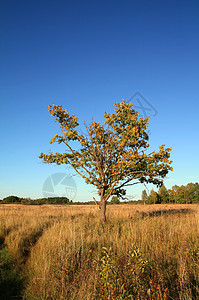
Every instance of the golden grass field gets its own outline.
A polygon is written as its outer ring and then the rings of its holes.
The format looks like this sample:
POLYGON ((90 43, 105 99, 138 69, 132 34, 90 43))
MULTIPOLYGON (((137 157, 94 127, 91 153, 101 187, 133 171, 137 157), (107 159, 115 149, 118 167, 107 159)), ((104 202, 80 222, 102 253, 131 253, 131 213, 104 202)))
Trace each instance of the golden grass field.
POLYGON ((99 220, 99 212, 97 206, 53 205, 34 206, 12 205, 0 205, 0 241, 1 245, 0 256, 0 299, 92 299, 199 299, 199 205, 111 205, 107 207, 107 223, 101 224, 99 220))

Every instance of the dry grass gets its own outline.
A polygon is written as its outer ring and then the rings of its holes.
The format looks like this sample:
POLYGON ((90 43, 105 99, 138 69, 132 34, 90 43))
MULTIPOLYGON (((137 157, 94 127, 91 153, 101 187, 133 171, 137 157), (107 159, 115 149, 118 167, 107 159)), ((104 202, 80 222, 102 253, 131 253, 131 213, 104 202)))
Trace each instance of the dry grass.
POLYGON ((16 266, 25 281, 23 293, 23 299, 125 299, 199 299, 199 268, 198 264, 199 252, 199 205, 115 205, 107 207, 108 223, 100 224, 98 217, 98 209, 94 206, 33 206, 11 205, 0 205, 0 243, 5 245, 15 261, 16 266))

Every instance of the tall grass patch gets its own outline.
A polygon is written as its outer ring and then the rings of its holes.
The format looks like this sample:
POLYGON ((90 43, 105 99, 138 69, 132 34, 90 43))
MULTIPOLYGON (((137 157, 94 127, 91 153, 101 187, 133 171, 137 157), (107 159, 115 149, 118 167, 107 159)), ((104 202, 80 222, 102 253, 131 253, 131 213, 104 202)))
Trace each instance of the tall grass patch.
POLYGON ((199 221, 199 211, 197 205, 114 205, 108 207, 108 222, 104 224, 99 223, 97 206, 49 206, 32 208, 20 206, 6 206, 0 206, 0 212, 3 222, 3 228, 0 232, 3 237, 3 243, 7 245, 8 250, 20 266, 20 272, 26 280, 23 295, 24 299, 133 299, 198 299, 199 295, 199 241, 198 237, 199 221), (2 217, 6 215, 8 219, 2 217))

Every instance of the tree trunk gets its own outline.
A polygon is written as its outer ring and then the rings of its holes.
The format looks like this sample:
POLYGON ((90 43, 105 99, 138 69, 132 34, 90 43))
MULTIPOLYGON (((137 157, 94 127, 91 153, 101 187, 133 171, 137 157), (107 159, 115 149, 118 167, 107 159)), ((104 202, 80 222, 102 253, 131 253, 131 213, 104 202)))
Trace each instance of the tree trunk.
POLYGON ((102 198, 100 202, 100 218, 101 222, 106 222, 106 203, 105 199, 102 198))

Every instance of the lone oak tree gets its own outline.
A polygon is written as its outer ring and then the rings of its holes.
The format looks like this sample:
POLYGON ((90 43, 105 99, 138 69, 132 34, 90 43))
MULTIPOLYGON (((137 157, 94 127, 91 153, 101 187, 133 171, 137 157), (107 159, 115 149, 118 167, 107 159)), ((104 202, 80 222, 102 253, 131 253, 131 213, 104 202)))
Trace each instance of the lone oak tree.
POLYGON ((172 168, 170 165, 171 161, 169 160, 171 148, 165 148, 165 145, 161 145, 158 152, 146 153, 149 146, 148 142, 149 138, 147 131, 148 123, 150 117, 145 118, 139 117, 139 114, 132 108, 133 104, 128 104, 125 100, 119 103, 115 103, 115 113, 110 114, 105 111, 104 116, 105 120, 103 125, 93 121, 88 125, 84 122, 86 133, 81 135, 76 129, 79 125, 77 116, 71 115, 64 109, 62 109, 62 105, 49 105, 49 111, 51 115, 56 117, 56 121, 60 122, 61 134, 56 134, 49 143, 58 142, 58 144, 64 143, 66 147, 65 153, 57 153, 45 154, 41 153, 39 157, 46 163, 56 163, 57 165, 66 164, 71 166, 79 175, 85 179, 86 183, 94 185, 97 188, 100 199, 99 207, 101 220, 106 222, 106 207, 107 201, 112 194, 122 198, 126 194, 125 187, 131 185, 138 183, 152 183, 158 186, 162 185, 163 179, 172 168), (79 149, 73 146, 73 141, 79 142, 79 149))

